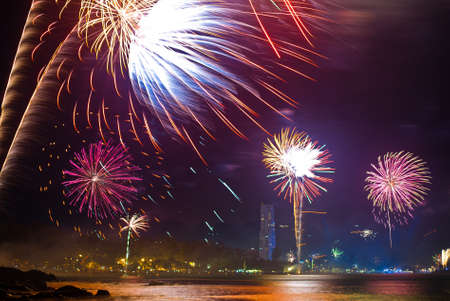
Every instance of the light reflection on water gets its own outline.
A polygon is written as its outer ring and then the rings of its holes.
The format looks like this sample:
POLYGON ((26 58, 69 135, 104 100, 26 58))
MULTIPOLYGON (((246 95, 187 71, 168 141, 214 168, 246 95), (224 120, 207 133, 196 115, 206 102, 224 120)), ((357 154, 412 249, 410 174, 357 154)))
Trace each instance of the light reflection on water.
POLYGON ((195 301, 199 300, 224 301, 241 301, 248 300, 257 301, 326 300, 392 300, 394 295, 396 300, 450 300, 450 281, 448 277, 434 279, 430 278, 418 279, 414 277, 389 277, 385 276, 375 277, 362 276, 358 277, 332 276, 278 276, 274 277, 266 277, 260 280, 186 280, 168 281, 163 285, 155 285, 151 286, 146 282, 123 280, 116 282, 57 282, 48 284, 55 288, 68 284, 87 289, 94 293, 99 289, 107 289, 113 296, 107 300, 124 301, 134 300, 151 301, 195 301))

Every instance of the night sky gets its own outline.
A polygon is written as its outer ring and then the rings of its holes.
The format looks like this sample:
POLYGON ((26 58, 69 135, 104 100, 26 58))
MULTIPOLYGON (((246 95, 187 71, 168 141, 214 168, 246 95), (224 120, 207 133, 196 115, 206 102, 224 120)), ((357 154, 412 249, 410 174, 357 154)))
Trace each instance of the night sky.
MULTIPOLYGON (((402 1, 372 1, 338 0, 339 6, 333 8, 327 28, 329 33, 317 36, 317 49, 329 59, 318 60, 320 68, 309 72, 318 82, 295 79, 290 80, 286 92, 301 103, 297 110, 286 110, 293 122, 286 120, 271 112, 263 113, 260 120, 270 131, 275 132, 286 126, 294 126, 309 133, 313 139, 326 144, 333 157, 336 172, 327 192, 307 208, 326 211, 327 215, 308 215, 305 219, 306 248, 304 254, 320 253, 329 254, 331 248, 336 246, 344 250, 346 261, 370 264, 375 256, 399 263, 431 263, 431 255, 449 246, 450 210, 450 159, 448 155, 450 144, 450 128, 448 87, 450 66, 448 32, 450 25, 450 3, 445 1, 406 0, 402 1), (372 219, 370 204, 363 189, 365 173, 380 154, 405 150, 420 156, 428 163, 432 176, 432 184, 426 205, 417 209, 414 220, 393 232, 394 248, 389 250, 387 231, 372 219), (365 240, 349 232, 358 229, 370 228, 377 232, 376 240, 365 240)), ((277 223, 293 225, 291 204, 277 196, 266 178, 267 171, 261 161, 262 143, 268 135, 251 125, 246 130, 250 140, 242 140, 228 132, 217 130, 218 142, 206 144, 202 149, 210 167, 205 168, 189 147, 168 140, 163 163, 157 167, 170 175, 174 200, 167 198, 158 206, 148 201, 139 203, 162 223, 152 223, 152 228, 142 239, 152 239, 167 235, 166 230, 178 240, 200 240, 205 238, 238 248, 256 248, 259 223, 259 207, 261 202, 275 204, 277 223), (217 179, 223 179, 241 197, 242 203, 238 202, 217 179), (225 220, 224 225, 212 214, 215 208, 225 220), (208 221, 216 230, 213 237, 203 221, 208 221)), ((39 183, 47 180, 43 175, 5 201, 3 228, 14 225, 24 231, 3 236, 4 243, 26 241, 33 231, 44 233, 49 228, 58 240, 71 239, 71 226, 76 223, 88 226, 90 221, 84 216, 61 217, 63 226, 54 231, 56 227, 48 220, 48 208, 56 208, 58 186, 46 194, 39 193, 39 183)), ((3 39, 0 90, 4 91, 11 64, 26 15, 28 1, 18 1, 17 5, 3 13, 2 35, 3 39)), ((74 134, 70 125, 64 130, 48 130, 48 141, 56 140, 61 146, 70 143, 77 152, 82 138, 74 134)), ((293 232, 288 235, 280 233, 279 245, 283 253, 294 248, 293 232)), ((136 163, 142 164, 145 158, 135 153, 136 163)), ((54 178, 61 174, 55 166, 54 173, 54 178)), ((64 114, 56 123, 67 121, 64 114)), ((37 156, 37 161, 43 160, 47 154, 37 156)), ((82 137, 91 142, 96 137, 82 137)), ((155 179, 146 176, 145 183, 155 179)), ((155 181, 155 185, 163 185, 161 180, 155 181)))

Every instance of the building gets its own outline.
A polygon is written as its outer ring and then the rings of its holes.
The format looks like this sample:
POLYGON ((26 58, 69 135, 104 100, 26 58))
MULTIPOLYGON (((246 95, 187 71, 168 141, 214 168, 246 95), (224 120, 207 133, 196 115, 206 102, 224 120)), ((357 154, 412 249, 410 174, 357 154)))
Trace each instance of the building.
POLYGON ((260 221, 259 244, 259 254, 260 258, 267 260, 272 260, 272 254, 276 244, 275 226, 274 207, 273 205, 267 204, 262 203, 260 211, 260 221))
POLYGON ((276 238, 277 240, 276 245, 280 250, 280 254, 285 254, 291 250, 292 250, 293 232, 290 225, 282 223, 283 222, 281 218, 280 217, 281 213, 277 215, 277 225, 276 238))

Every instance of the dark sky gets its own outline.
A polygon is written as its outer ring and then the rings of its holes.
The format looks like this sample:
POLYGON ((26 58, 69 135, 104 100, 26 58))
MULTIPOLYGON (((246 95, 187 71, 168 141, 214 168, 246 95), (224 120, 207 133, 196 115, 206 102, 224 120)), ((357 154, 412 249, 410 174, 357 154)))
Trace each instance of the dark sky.
MULTIPOLYGON (((263 114, 262 121, 273 133, 286 126, 293 126, 306 131, 315 139, 327 144, 335 162, 334 183, 329 185, 329 191, 314 202, 310 208, 329 212, 326 216, 306 216, 305 227, 307 242, 305 254, 326 253, 334 246, 344 249, 347 262, 370 263, 374 257, 390 258, 402 263, 429 262, 432 254, 450 246, 449 234, 450 160, 447 153, 450 143, 450 121, 448 117, 449 45, 447 32, 450 27, 450 3, 446 1, 409 0, 399 1, 371 1, 341 0, 331 15, 332 23, 327 25, 330 34, 318 36, 318 49, 330 59, 320 61, 321 68, 312 72, 319 82, 294 81, 288 88, 289 94, 300 101, 299 110, 291 112, 293 121, 289 122, 271 114, 263 114), (418 209, 409 224, 394 231, 394 249, 389 251, 386 230, 374 222, 370 212, 370 205, 363 190, 365 172, 381 153, 402 150, 410 151, 428 162, 433 179, 426 206, 418 209), (375 230, 378 234, 375 240, 365 241, 350 233, 356 226, 375 230)), ((265 176, 267 172, 261 162, 262 143, 266 138, 265 134, 253 128, 248 128, 250 141, 241 140, 228 134, 220 134, 218 143, 210 143, 202 149, 210 165, 209 169, 205 168, 189 149, 170 145, 165 156, 164 170, 172 177, 174 199, 159 205, 146 208, 161 219, 144 238, 151 239, 168 231, 177 239, 210 239, 204 220, 215 226, 217 240, 231 246, 247 248, 257 247, 259 202, 271 202, 276 205, 276 215, 280 224, 292 224, 290 204, 276 195, 265 176), (226 181, 244 202, 238 203, 219 181, 218 177, 226 181), (226 224, 221 224, 212 213, 213 208, 222 214, 226 224), (188 170, 191 166, 198 172, 197 176, 188 170)), ((9 223, 18 223, 43 229, 50 226, 47 212, 56 197, 50 196, 42 197, 37 191, 30 191, 22 202, 33 200, 33 204, 10 204, 6 217, 9 223)), ((1 91, 4 89, 11 63, 26 14, 26 6, 21 2, 8 11, 2 27, 2 38, 1 91)), ((279 242, 284 252, 293 247, 292 235, 283 235, 279 242)), ((56 137, 58 142, 67 138, 76 146, 76 138, 56 137)), ((66 232, 70 226, 61 230, 61 237, 67 237, 66 232)), ((61 135, 60 131, 51 135, 61 135)), ((78 223, 86 223, 84 218, 78 223)))

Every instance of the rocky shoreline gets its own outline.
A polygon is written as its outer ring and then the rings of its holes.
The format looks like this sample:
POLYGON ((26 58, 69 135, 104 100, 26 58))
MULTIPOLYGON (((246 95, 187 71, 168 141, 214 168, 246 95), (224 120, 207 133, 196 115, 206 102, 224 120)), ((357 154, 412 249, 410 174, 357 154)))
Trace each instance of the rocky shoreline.
POLYGON ((99 297, 106 297, 110 296, 109 292, 105 290, 98 290, 95 295, 83 289, 68 285, 55 289, 47 286, 47 281, 57 281, 57 279, 54 275, 35 270, 24 272, 14 268, 0 267, 0 300, 26 300, 49 299, 74 298, 99 297))

